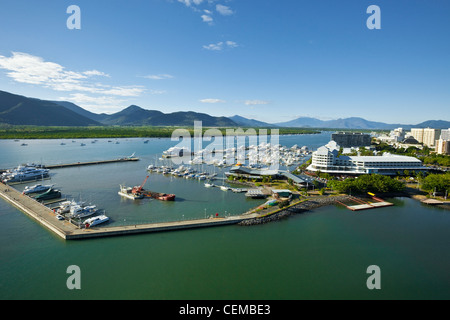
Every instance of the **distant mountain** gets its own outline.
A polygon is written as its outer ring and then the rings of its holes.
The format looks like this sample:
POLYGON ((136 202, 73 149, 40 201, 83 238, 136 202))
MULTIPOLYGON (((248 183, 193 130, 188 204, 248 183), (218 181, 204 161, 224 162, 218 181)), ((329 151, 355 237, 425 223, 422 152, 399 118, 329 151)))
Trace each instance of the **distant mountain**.
POLYGON ((252 119, 249 119, 238 115, 234 115, 234 116, 228 118, 230 119, 236 123, 238 125, 244 127, 275 127, 273 126, 275 125, 264 122, 252 119))
POLYGON ((100 122, 106 118, 108 117, 108 115, 103 113, 101 114, 97 114, 84 109, 75 104, 71 102, 65 101, 49 101, 51 102, 62 106, 85 117, 95 121, 100 122))
POLYGON ((159 111, 150 110, 146 110, 136 105, 132 105, 119 112, 115 113, 111 115, 107 115, 101 122, 106 125, 151 125, 152 119, 156 117, 157 118, 165 114, 159 111))
POLYGON ((147 110, 135 105, 130 106, 114 114, 97 114, 86 110, 71 102, 65 101, 49 101, 12 94, 4 91, 0 91, 0 123, 16 125, 61 126, 119 125, 180 126, 192 126, 195 121, 202 121, 202 125, 206 127, 298 127, 337 129, 383 129, 388 130, 401 127, 407 130, 413 127, 424 128, 446 129, 450 128, 450 121, 438 120, 428 120, 416 125, 406 124, 392 124, 370 121, 357 117, 353 117, 326 121, 309 117, 302 117, 286 122, 272 124, 236 115, 232 117, 217 117, 202 113, 190 111, 182 111, 170 113, 165 113, 155 110, 147 110))
POLYGON ((413 127, 412 125, 392 124, 386 124, 388 123, 370 121, 357 117, 344 118, 340 118, 336 120, 321 120, 314 118, 305 117, 301 117, 287 122, 277 123, 278 126, 285 127, 303 127, 322 128, 345 129, 392 129, 400 127, 407 128, 413 127))
POLYGON ((100 125, 97 121, 87 118, 62 106, 49 101, 35 99, 9 93, 4 91, 0 91, 0 123, 3 123, 15 125, 28 125, 51 126, 79 126, 100 125))
POLYGON ((449 129, 450 127, 450 121, 438 120, 430 120, 423 122, 414 126, 416 128, 426 128, 445 129, 449 129))
POLYGON ((188 111, 190 112, 175 112, 166 114, 160 111, 144 109, 138 106, 133 105, 115 114, 110 115, 101 121, 104 125, 140 125, 163 126, 192 126, 195 121, 202 121, 202 126, 215 127, 226 127, 230 126, 232 127, 236 126, 236 123, 225 117, 214 117, 207 114, 188 111))

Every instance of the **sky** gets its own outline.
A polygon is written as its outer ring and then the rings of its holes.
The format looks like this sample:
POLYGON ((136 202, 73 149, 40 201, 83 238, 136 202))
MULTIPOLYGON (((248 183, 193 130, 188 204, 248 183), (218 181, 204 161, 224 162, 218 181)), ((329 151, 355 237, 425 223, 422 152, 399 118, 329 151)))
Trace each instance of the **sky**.
POLYGON ((327 120, 350 117, 360 117, 373 121, 392 123, 417 124, 426 120, 450 120, 450 0, 308 0, 94 0, 2 0, 0 4, 0 90, 35 98, 70 101, 92 112, 112 114, 134 104, 146 109, 165 112, 188 111, 204 112, 214 116, 241 116, 271 123, 284 122, 303 116, 327 120), (368 29, 367 20, 380 23, 380 29, 368 29), (379 16, 368 10, 371 5, 379 6, 379 16), (68 10, 71 5, 79 6, 79 20, 73 10, 68 10), (72 28, 79 22, 80 29, 72 28))

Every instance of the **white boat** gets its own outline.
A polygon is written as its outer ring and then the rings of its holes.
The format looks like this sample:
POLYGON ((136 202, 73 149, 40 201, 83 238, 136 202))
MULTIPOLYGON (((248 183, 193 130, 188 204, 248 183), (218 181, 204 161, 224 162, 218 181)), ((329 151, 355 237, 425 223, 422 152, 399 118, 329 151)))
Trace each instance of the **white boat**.
POLYGON ((134 200, 143 198, 143 194, 138 193, 138 194, 132 192, 132 188, 131 187, 127 187, 120 185, 120 189, 118 193, 120 195, 127 198, 134 200))
POLYGON ((77 205, 70 207, 70 217, 73 218, 84 218, 90 216, 94 214, 98 211, 95 205, 93 206, 88 206, 84 207, 77 205))
POLYGON ((66 201, 62 202, 58 208, 57 207, 56 211, 58 214, 67 213, 71 211, 69 210, 73 207, 77 206, 84 207, 84 202, 76 202, 73 200, 71 201, 66 201))
POLYGON ((105 215, 101 215, 86 219, 83 223, 87 228, 94 226, 108 221, 109 219, 110 218, 105 215))
POLYGON ((214 187, 214 184, 206 183, 203 185, 207 188, 214 187))
POLYGON ((220 189, 224 191, 227 191, 231 189, 229 187, 222 185, 224 186, 220 186, 220 189))
POLYGON ((28 194, 33 193, 44 192, 48 190, 54 186, 52 185, 46 185, 36 184, 38 185, 30 186, 26 186, 23 192, 23 194, 28 194))
POLYGON ((48 177, 49 173, 48 169, 41 168, 34 165, 30 165, 20 165, 12 170, 8 170, 0 175, 0 180, 4 182, 12 182, 25 181, 34 180, 40 178, 48 177))

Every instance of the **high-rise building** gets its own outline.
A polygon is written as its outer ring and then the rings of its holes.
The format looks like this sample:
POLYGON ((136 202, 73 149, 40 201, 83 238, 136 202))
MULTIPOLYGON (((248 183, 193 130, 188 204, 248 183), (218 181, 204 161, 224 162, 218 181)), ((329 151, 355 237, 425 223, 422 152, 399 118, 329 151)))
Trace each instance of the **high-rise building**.
POLYGON ((445 140, 450 140, 450 128, 448 129, 442 129, 441 132, 440 139, 445 140))
POLYGON ((437 140, 436 141, 436 153, 439 154, 443 154, 450 155, 450 140, 446 140, 441 139, 437 140))
POLYGON ((337 143, 340 146, 344 148, 354 147, 369 146, 371 145, 371 138, 369 134, 358 133, 346 132, 339 132, 337 133, 333 133, 331 139, 337 143))
POLYGON ((411 131, 411 135, 420 143, 422 143, 427 146, 430 147, 434 146, 435 144, 438 129, 426 128, 412 128, 411 131))

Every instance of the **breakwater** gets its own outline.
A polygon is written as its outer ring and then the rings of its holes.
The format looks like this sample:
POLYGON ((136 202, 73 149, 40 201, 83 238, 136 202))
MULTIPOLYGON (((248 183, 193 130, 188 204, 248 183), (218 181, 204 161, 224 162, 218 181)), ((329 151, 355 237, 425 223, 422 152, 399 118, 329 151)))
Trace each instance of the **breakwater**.
POLYGON ((339 202, 343 202, 349 200, 349 195, 340 195, 338 196, 326 196, 310 197, 305 199, 305 201, 299 203, 281 210, 273 214, 261 217, 256 217, 251 219, 247 219, 240 222, 239 225, 246 226, 257 225, 277 221, 292 215, 297 214, 316 208, 324 206, 339 204, 339 202))

